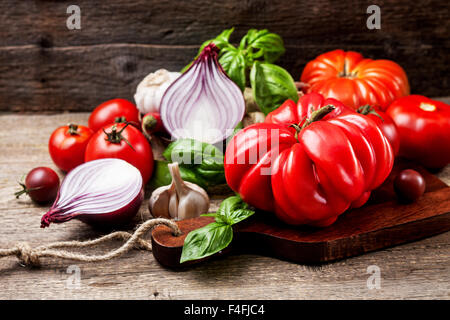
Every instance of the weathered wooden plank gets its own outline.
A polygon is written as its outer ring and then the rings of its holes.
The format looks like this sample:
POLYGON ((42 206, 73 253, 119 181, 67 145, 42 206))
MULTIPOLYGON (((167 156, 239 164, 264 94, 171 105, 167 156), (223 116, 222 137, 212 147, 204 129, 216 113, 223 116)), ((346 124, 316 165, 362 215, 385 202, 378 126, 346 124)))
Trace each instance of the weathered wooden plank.
POLYGON ((177 70, 188 62, 195 54, 197 48, 118 44, 82 46, 58 48, 18 47, 0 49, 1 61, 8 61, 0 65, 0 110, 21 111, 76 111, 91 110, 100 103, 106 100, 118 97, 127 98, 132 100, 137 84, 145 75, 162 67, 177 70))
MULTIPOLYGON (((162 67, 172 70, 179 70, 195 56, 197 46, 170 46, 135 44, 103 44, 99 45, 43 48, 36 46, 0 47, 0 111, 24 111, 28 112, 61 111, 90 111, 98 104, 108 99, 120 97, 132 100, 137 83, 147 74, 162 67)), ((410 80, 413 92, 430 96, 437 96, 443 92, 448 95, 448 77, 450 66, 439 62, 445 60, 446 54, 438 50, 428 49, 418 51, 410 47, 396 47, 393 54, 405 68, 410 80), (425 73, 424 66, 416 63, 420 60, 433 63, 434 67, 429 67, 425 73)), ((300 46, 287 48, 287 52, 281 62, 286 69, 291 71, 295 78, 299 79, 301 71, 308 60, 325 51, 334 49, 333 45, 324 44, 320 47, 300 46)), ((373 57, 388 58, 385 49, 365 45, 351 47, 355 50, 371 52, 373 57)))
MULTIPOLYGON (((253 255, 232 256, 206 263, 195 268, 179 273, 163 269, 149 252, 134 251, 110 262, 91 264, 45 259, 42 269, 28 269, 19 266, 15 257, 0 259, 0 299, 94 299, 269 299, 418 299, 448 299, 450 291, 450 232, 420 241, 321 266, 305 266, 253 255), (381 273, 381 289, 369 290, 366 285, 369 275, 366 268, 371 265, 379 266, 381 273), (69 265, 77 265, 81 271, 80 288, 70 286, 71 274, 66 273, 69 265)), ((0 207, 0 247, 8 247, 18 241, 27 241, 34 245, 49 243, 53 241, 94 238, 101 234, 80 222, 74 221, 44 229, 39 228, 40 217, 47 207, 38 207, 26 198, 15 200, 13 193, 18 187, 16 181, 31 168, 42 165, 54 167, 47 152, 47 139, 56 126, 72 121, 82 124, 87 124, 88 113, 72 113, 52 115, 20 115, 16 114, 0 115, 2 126, 0 130, 0 207)), ((437 175, 450 185, 450 165, 437 175)), ((92 253, 99 253, 121 245, 117 242, 94 249, 92 253)), ((146 219, 147 211, 144 204, 137 220, 146 219)))
POLYGON ((287 51, 279 62, 298 79, 306 62, 321 53, 338 48, 361 51, 367 57, 393 59, 404 67, 410 79, 413 92, 431 96, 448 95, 450 67, 448 63, 449 40, 448 33, 450 22, 448 18, 449 8, 445 2, 422 0, 412 3, 408 0, 379 2, 382 16, 381 30, 368 30, 366 26, 367 3, 324 0, 309 2, 301 1, 229 0, 225 1, 185 0, 175 2, 167 0, 137 0, 125 2, 118 0, 104 2, 84 0, 76 1, 81 9, 81 30, 68 30, 66 25, 68 1, 22 1, 4 0, 0 4, 0 111, 88 111, 105 99, 119 96, 130 99, 139 80, 149 72, 160 67, 178 70, 191 60, 199 44, 231 26, 237 27, 231 40, 236 41, 250 28, 268 28, 284 37, 287 51))
POLYGON ((117 0, 101 1, 79 0, 76 3, 81 9, 81 30, 70 30, 66 27, 67 7, 75 3, 69 1, 23 1, 5 0, 0 3, 0 46, 36 44, 46 47, 95 44, 104 43, 135 43, 150 44, 195 45, 219 33, 224 29, 233 26, 237 27, 235 40, 250 28, 267 28, 281 35, 288 45, 319 45, 326 43, 335 45, 362 44, 383 45, 387 42, 394 46, 415 46, 419 51, 423 45, 448 46, 449 10, 447 3, 438 0, 398 1, 380 1, 376 3, 381 9, 381 30, 368 30, 366 24, 368 3, 363 1, 336 1, 328 0, 306 1, 231 0, 221 1, 199 0, 150 0, 121 1, 117 0))

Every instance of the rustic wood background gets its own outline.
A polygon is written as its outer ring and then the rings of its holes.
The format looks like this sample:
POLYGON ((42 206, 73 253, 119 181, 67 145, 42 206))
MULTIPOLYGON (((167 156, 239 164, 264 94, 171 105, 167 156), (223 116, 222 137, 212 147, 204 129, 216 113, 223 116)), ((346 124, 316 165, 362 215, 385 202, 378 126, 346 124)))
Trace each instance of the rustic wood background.
MULTIPOLYGON (((150 252, 136 250, 111 261, 100 263, 83 263, 42 258, 43 268, 35 269, 20 267, 15 256, 0 259, 0 299, 196 299, 440 299, 449 299, 450 289, 450 232, 419 241, 328 264, 313 266, 295 264, 267 257, 252 255, 229 256, 205 263, 183 272, 176 272, 162 268, 150 252), (372 265, 379 266, 381 273, 381 288, 369 290, 366 284, 368 279, 367 268, 372 265), (67 273, 70 265, 78 265, 82 274, 79 288, 71 286, 72 273, 67 273)), ((18 200, 12 194, 19 189, 17 182, 29 170, 39 165, 55 168, 47 151, 47 140, 56 125, 72 121, 87 125, 88 113, 62 113, 53 115, 22 115, 14 114, 0 115, 0 151, 0 242, 0 248, 6 248, 20 241, 26 241, 35 246, 63 240, 83 240, 97 238, 101 233, 78 221, 72 221, 45 229, 39 228, 41 217, 49 206, 37 206, 25 196, 18 200)), ((101 247, 83 252, 100 254, 120 246, 121 242, 113 242, 101 247)), ((135 220, 139 222, 149 218, 146 202, 135 220)), ((450 185, 450 165, 437 175, 450 185)), ((218 200, 213 200, 211 212, 217 208, 218 200)))
POLYGON ((376 1, 381 9, 381 30, 366 29, 367 6, 373 2, 323 0, 309 1, 227 0, 222 1, 200 0, 139 0, 127 1, 115 0, 103 1, 79 0, 75 2, 81 9, 81 30, 68 30, 66 26, 66 9, 73 1, 29 0, 23 1, 1 0, 0 5, 0 111, 52 112, 59 111, 89 111, 104 100, 117 97, 132 99, 137 83, 148 73, 162 67, 177 71, 192 59, 200 43, 218 34, 225 28, 236 26, 235 42, 250 28, 266 28, 284 37, 287 52, 279 62, 298 79, 306 62, 323 52, 338 48, 357 50, 369 57, 393 59, 401 64, 408 74, 413 92, 431 96, 449 96, 449 57, 450 41, 448 35, 450 29, 449 8, 447 1, 420 0, 376 1))

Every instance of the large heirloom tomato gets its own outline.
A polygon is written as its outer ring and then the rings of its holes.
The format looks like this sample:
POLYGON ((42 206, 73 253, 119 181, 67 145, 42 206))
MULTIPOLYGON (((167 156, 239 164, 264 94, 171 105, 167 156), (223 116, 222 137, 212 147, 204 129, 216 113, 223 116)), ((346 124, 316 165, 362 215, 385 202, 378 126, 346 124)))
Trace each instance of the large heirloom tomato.
POLYGON ((404 71, 399 65, 392 61, 388 60, 378 60, 366 59, 359 53, 351 51, 346 52, 342 50, 335 50, 320 55, 316 58, 307 64, 301 76, 301 81, 307 84, 305 88, 305 92, 317 92, 329 98, 334 98, 340 101, 347 106, 356 109, 364 105, 372 105, 384 110, 388 107, 391 102, 398 98, 409 94, 410 90, 408 80, 404 71))
POLYGON ((386 113, 390 116, 397 126, 400 138, 400 155, 418 162, 429 168, 441 168, 450 163, 450 105, 418 95, 412 95, 398 99, 393 102, 388 108, 386 113))
POLYGON ((268 115, 266 122, 252 125, 238 132, 228 144, 225 155, 225 174, 227 182, 232 189, 240 194, 244 201, 262 210, 273 211, 284 222, 295 225, 307 224, 317 226, 327 226, 333 223, 337 217, 350 207, 359 207, 367 201, 372 190, 380 185, 390 173, 393 165, 393 151, 387 139, 373 120, 346 107, 336 99, 326 99, 318 93, 311 93, 300 98, 297 105, 293 102, 287 102, 268 115))

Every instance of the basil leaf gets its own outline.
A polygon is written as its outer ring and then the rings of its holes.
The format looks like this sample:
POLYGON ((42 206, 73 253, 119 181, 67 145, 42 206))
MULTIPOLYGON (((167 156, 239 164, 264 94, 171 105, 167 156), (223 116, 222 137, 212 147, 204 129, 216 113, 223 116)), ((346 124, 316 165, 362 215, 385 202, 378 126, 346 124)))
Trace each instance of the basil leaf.
POLYGON ((246 63, 244 55, 241 50, 237 49, 233 47, 234 48, 224 48, 221 52, 221 56, 219 62, 227 74, 239 87, 243 92, 246 84, 246 77, 245 73, 246 69, 246 63))
POLYGON ((222 215, 227 216, 233 211, 239 209, 246 209, 248 206, 241 198, 240 196, 231 196, 222 201, 217 212, 217 214, 221 214, 222 215))
POLYGON ((249 206, 238 196, 232 196, 222 201, 221 205, 216 213, 201 214, 204 216, 216 217, 214 222, 202 228, 193 231, 188 234, 184 243, 180 263, 187 261, 199 259, 209 256, 223 249, 228 246, 232 239, 233 233, 232 225, 237 223, 249 217, 254 214, 254 211, 247 208, 249 206))
POLYGON ((285 100, 290 99, 297 101, 298 99, 298 93, 292 77, 286 70, 273 64, 263 63, 255 61, 250 74, 250 81, 255 101, 260 108, 266 115, 280 106, 285 100))
MULTIPOLYGON (((226 182, 224 172, 224 157, 222 152, 217 148, 210 144, 201 142, 191 139, 181 139, 171 143, 163 153, 163 156, 170 162, 179 162, 180 172, 183 173, 183 170, 189 173, 187 181, 193 182, 198 184, 204 188, 213 185, 223 184, 226 182), (196 182, 191 180, 196 180, 196 182)), ((168 174, 169 184, 171 180, 169 172, 168 174)))
POLYGON ((163 156, 168 160, 172 162, 177 162, 183 165, 201 165, 205 161, 210 161, 207 163, 216 163, 223 166, 223 153, 219 149, 212 145, 207 143, 202 142, 192 139, 180 139, 170 144, 163 153, 163 156))
POLYGON ((217 216, 223 220, 228 222, 231 225, 239 222, 245 219, 254 214, 254 211, 247 209, 248 205, 238 196, 233 196, 223 200, 217 212, 217 216))
POLYGON ((276 61, 281 55, 285 53, 284 44, 282 38, 278 35, 274 33, 270 33, 267 29, 262 30, 250 29, 247 34, 247 47, 257 50, 251 54, 253 59, 264 58, 264 62, 268 63, 272 63, 276 61))
POLYGON ((255 211, 248 209, 238 209, 229 213, 227 217, 228 221, 230 221, 231 224, 235 224, 240 222, 241 221, 246 219, 255 213, 255 211))
POLYGON ((203 227, 195 230, 188 234, 185 240, 180 260, 181 263, 188 261, 200 259, 214 254, 224 249, 231 243, 233 236, 233 231, 231 225, 220 222, 214 222, 203 227))
MULTIPOLYGON (((156 160, 152 177, 150 181, 150 188, 155 189, 162 186, 166 186, 170 184, 172 180, 168 166, 169 162, 156 160)), ((208 187, 208 182, 199 175, 194 171, 190 169, 180 165, 179 168, 181 177, 184 181, 188 181, 196 184, 200 186, 205 189, 208 187)))

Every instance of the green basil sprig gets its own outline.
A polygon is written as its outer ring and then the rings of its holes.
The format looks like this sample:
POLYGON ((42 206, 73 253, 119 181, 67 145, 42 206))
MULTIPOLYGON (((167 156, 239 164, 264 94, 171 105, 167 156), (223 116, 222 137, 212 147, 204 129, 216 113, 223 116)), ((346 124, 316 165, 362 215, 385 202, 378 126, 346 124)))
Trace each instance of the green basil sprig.
POLYGON ((233 196, 224 200, 216 213, 205 214, 202 216, 210 216, 215 217, 215 221, 203 227, 190 232, 185 239, 180 260, 180 263, 203 258, 210 256, 224 249, 231 243, 233 236, 233 232, 232 225, 233 225, 249 217, 254 214, 253 210, 248 209, 248 205, 238 196, 233 196))
POLYGON ((194 183, 206 189, 211 186, 222 184, 226 183, 224 172, 224 158, 223 154, 219 149, 212 145, 191 139, 181 139, 171 143, 163 153, 164 158, 168 161, 156 161, 153 177, 150 183, 153 188, 171 184, 171 177, 167 164, 173 162, 178 162, 181 176, 183 180, 194 183))
MULTIPOLYGON (((219 62, 229 77, 244 91, 246 86, 251 85, 254 99, 261 110, 266 114, 280 106, 286 99, 298 100, 298 96, 294 81, 286 70, 273 64, 285 51, 283 40, 279 35, 270 32, 266 29, 261 30, 251 29, 246 34, 241 40, 238 47, 231 44, 229 40, 234 28, 230 28, 225 30, 215 38, 204 42, 200 47, 198 54, 203 50, 205 46, 212 42, 220 49, 219 56, 219 62)), ((183 72, 192 64, 190 64, 182 70, 183 72)))
POLYGON ((298 97, 297 89, 291 76, 286 70, 273 64, 265 63, 260 63, 259 61, 255 61, 251 70, 250 77, 251 85, 256 104, 258 105, 263 113, 267 114, 277 108, 287 99, 297 101, 298 97))

